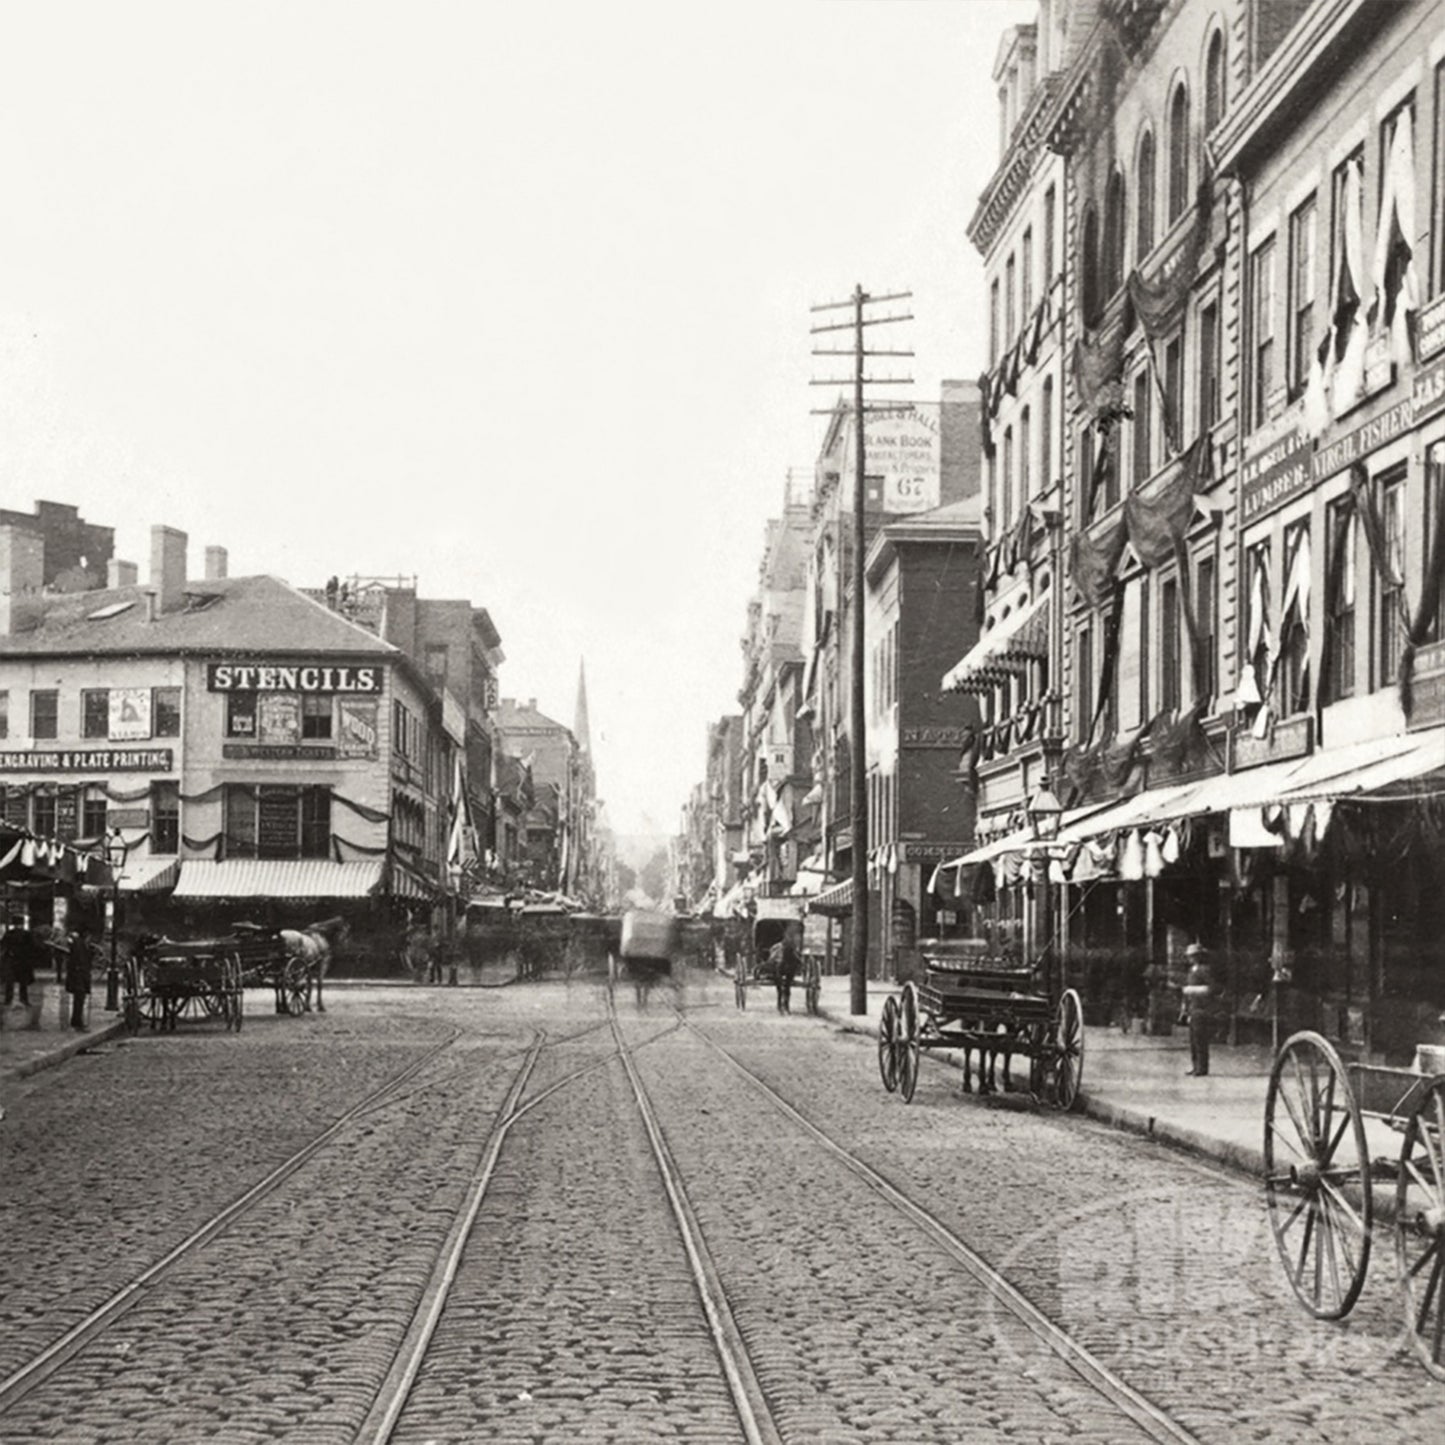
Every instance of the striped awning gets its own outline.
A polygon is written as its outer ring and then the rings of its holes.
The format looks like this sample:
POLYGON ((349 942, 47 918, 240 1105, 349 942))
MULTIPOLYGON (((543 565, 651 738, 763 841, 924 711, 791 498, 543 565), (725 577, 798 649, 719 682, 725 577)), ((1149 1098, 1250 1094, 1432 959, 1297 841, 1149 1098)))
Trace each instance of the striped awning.
POLYGON ((1021 605, 1004 618, 971 649, 942 679, 942 691, 986 692, 1012 677, 1026 672, 1031 664, 1048 655, 1048 603, 1052 593, 1044 592, 1030 602, 1021 605))
POLYGON ((231 859, 218 861, 186 860, 180 864, 180 877, 173 894, 175 898, 363 898, 375 892, 382 880, 383 859, 342 863, 325 860, 277 860, 231 859))
POLYGON ((823 891, 807 901, 807 909, 810 913, 840 915, 851 913, 853 902, 853 880, 851 878, 823 891))
POLYGON ((180 862, 179 857, 148 857, 144 858, 128 858, 117 880, 118 889, 123 892, 163 892, 174 887, 179 874, 180 862))

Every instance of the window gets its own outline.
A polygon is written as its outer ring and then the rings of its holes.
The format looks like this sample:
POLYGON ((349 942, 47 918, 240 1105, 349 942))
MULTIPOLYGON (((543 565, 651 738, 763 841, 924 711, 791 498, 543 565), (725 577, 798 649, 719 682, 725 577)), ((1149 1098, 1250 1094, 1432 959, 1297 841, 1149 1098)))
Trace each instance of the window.
POLYGON ((334 698, 329 694, 301 694, 301 735, 304 740, 330 740, 333 735, 334 698))
POLYGON ((82 791, 81 808, 81 836, 88 839, 104 837, 107 831, 108 803, 104 786, 96 784, 86 785, 82 791))
POLYGON ((1092 520, 1096 507, 1094 467, 1095 443, 1092 426, 1085 426, 1079 434, 1078 451, 1079 462, 1078 471, 1079 510, 1082 525, 1087 525, 1092 520))
POLYGON ((1284 528, 1283 575, 1285 581, 1281 600, 1282 622, 1279 667, 1281 716, 1292 716, 1308 710, 1310 706, 1310 681, 1308 647, 1309 611, 1309 521, 1305 519, 1284 528))
POLYGON ((1270 615, 1270 542, 1266 539, 1247 548, 1245 570, 1246 588, 1241 615, 1244 623, 1241 650, 1246 665, 1252 669, 1261 695, 1266 685, 1270 615))
POLYGON ((1151 428, 1151 403, 1152 399, 1151 382, 1148 371, 1144 370, 1135 375, 1133 391, 1133 481, 1136 488, 1150 476, 1152 471, 1151 428))
POLYGON ((1006 350, 1015 340, 1017 322, 1015 307, 1016 285, 1016 264, 1014 255, 1009 255, 1005 268, 1004 303, 1004 346, 1006 350))
POLYGON ((1223 33, 1216 31, 1211 39, 1207 54, 1205 70, 1205 136, 1211 133, 1222 118, 1226 107, 1226 83, 1223 33))
POLYGON ((1350 318, 1358 304, 1358 292, 1363 278, 1354 277, 1352 286, 1341 287, 1340 271, 1345 258, 1345 237, 1347 180, 1351 172, 1362 173, 1364 150, 1358 146, 1333 172, 1331 182, 1331 203, 1330 280, 1331 314, 1328 320, 1342 328, 1350 318))
POLYGON ((1160 707, 1167 712, 1178 711, 1181 699, 1181 674, 1180 663, 1178 585, 1176 578, 1169 578, 1162 583, 1160 591, 1160 707))
POLYGON ((1100 439, 1101 452, 1096 455, 1096 466, 1103 471, 1100 483, 1103 505, 1106 510, 1117 505, 1120 499, 1120 429, 1116 423, 1100 439))
POLYGON ((1436 67, 1434 93, 1435 140, 1434 149, 1436 176, 1434 191, 1435 224, 1433 228, 1433 296, 1445 291, 1445 184, 1441 183, 1439 173, 1445 165, 1445 61, 1436 67))
POLYGON ((1355 578, 1356 573, 1358 522, 1352 498, 1346 497, 1330 506, 1328 520, 1329 549, 1326 577, 1324 702, 1331 702, 1352 696, 1354 691, 1356 657, 1355 642, 1356 608, 1355 578))
POLYGON ((1384 544, 1386 568, 1379 585, 1379 685, 1387 685, 1398 680, 1404 626, 1403 569, 1404 542, 1403 538, 1405 481, 1403 474, 1394 474, 1380 480, 1380 518, 1384 544))
POLYGON ((30 697, 30 735, 32 739, 55 739, 58 735, 58 691, 54 689, 31 690, 30 697))
POLYGON ((1091 206, 1086 210, 1082 229, 1083 243, 1082 247, 1081 304, 1085 323, 1092 326, 1098 322, 1103 309, 1102 278, 1100 273, 1099 224, 1097 211, 1091 206))
MULTIPOLYGON (((330 789, 324 786, 306 787, 267 785, 231 785, 226 791, 226 854, 230 857, 252 857, 271 859, 324 858, 330 856, 330 789)), ((420 833, 402 825, 400 810, 393 809, 399 832, 420 833)))
POLYGON ((329 858, 331 845, 330 790, 325 787, 310 787, 301 789, 301 828, 300 853, 303 858, 329 858))
POLYGON ((42 838, 53 838, 56 833, 57 811, 57 796, 53 789, 35 793, 32 798, 31 827, 33 833, 42 838))
POLYGON ((1302 393, 1308 381, 1314 348, 1314 280, 1316 200, 1313 195, 1290 216, 1289 225, 1287 271, 1287 386, 1291 400, 1302 393))
POLYGON ((1041 397, 1040 438, 1040 459, 1039 476, 1041 488, 1046 490, 1052 485, 1052 439, 1054 384, 1052 376, 1044 378, 1041 397))
POLYGON ((1136 241, 1136 265, 1140 265, 1153 249, 1155 236, 1155 144, 1152 132, 1146 131, 1140 141, 1137 166, 1136 241))
POLYGON ((1125 263, 1126 209, 1125 182, 1117 169, 1111 174, 1106 193, 1104 243, 1105 295, 1112 298, 1123 285, 1125 263))
POLYGON ((181 729, 181 689, 177 687, 153 689, 153 735, 158 738, 167 737, 179 737, 181 729))
POLYGON ((1077 703, 1076 726, 1076 735, 1079 742, 1085 743, 1089 741, 1094 709, 1093 690, 1092 626, 1086 622, 1079 627, 1076 636, 1076 659, 1074 695, 1077 703))
POLYGON ((1031 227, 1024 230, 1021 243, 1020 262, 1020 316, 1026 325, 1033 306, 1032 290, 1033 268, 1033 235, 1031 227))
POLYGON ((1273 386, 1273 273, 1275 244, 1273 237, 1258 248, 1250 258, 1250 343, 1249 426, 1257 429, 1268 417, 1268 399, 1273 386))
POLYGON ((9 690, 0 690, 0 739, 9 737, 9 690))
POLYGON ((1055 247, 1054 235, 1055 229, 1056 193, 1054 185, 1050 185, 1046 190, 1044 200, 1042 267, 1043 285, 1045 292, 1049 290, 1054 279, 1055 247))
POLYGON ((1006 530, 1012 524, 1013 516, 1014 442, 1012 427, 1006 429, 1004 439, 1000 505, 1001 509, 1000 520, 1001 527, 1006 530))
POLYGON ((1219 351, 1220 337, 1218 305, 1212 302, 1200 310, 1199 317, 1199 420, 1201 433, 1209 431, 1220 419, 1220 356, 1219 351))
POLYGON ((1175 335, 1165 343, 1163 417, 1165 442, 1172 454, 1180 451, 1183 433, 1183 335, 1175 335))
POLYGON ((1188 208, 1189 163, 1189 104, 1187 91, 1182 82, 1174 89, 1169 108, 1169 139, 1168 220, 1171 226, 1188 208))
POLYGON ((84 689, 81 694, 82 708, 82 720, 81 737, 87 739, 103 739, 108 737, 109 721, 109 689, 84 689))
POLYGON ((1215 559, 1212 555, 1200 559, 1197 566, 1195 607, 1197 622, 1197 649, 1194 666, 1199 698, 1213 698, 1217 691, 1217 600, 1215 559))
POLYGON ((231 692, 226 695, 227 719, 226 731, 229 738, 254 738, 257 734, 257 694, 253 692, 231 692))
POLYGON ((1030 408, 1026 406, 1021 413, 1019 442, 1020 462, 1020 483, 1019 487, 1020 515, 1033 493, 1033 483, 1031 471, 1032 421, 1030 408))
POLYGON ((999 358, 1000 347, 999 324, 1000 317, 999 306, 1000 283, 996 278, 990 285, 989 318, 989 345, 990 365, 996 364, 999 358))

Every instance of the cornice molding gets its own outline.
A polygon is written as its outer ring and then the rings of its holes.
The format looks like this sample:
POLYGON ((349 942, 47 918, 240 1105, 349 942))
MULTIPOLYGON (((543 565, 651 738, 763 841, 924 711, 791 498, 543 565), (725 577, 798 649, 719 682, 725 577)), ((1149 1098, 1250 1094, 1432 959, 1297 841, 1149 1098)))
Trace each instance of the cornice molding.
POLYGON ((1045 77, 1036 85, 1027 110, 1015 129, 1002 161, 981 196, 966 231, 970 240, 981 254, 986 255, 1024 190, 1035 159, 1042 148, 1046 132, 1046 123, 1062 78, 1058 73, 1045 77))

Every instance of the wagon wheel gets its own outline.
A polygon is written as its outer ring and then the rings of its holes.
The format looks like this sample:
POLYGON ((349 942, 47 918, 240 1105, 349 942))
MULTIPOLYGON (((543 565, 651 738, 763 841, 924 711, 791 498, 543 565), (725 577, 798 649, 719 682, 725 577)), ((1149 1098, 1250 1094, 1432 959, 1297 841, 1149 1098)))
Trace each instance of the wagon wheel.
POLYGON ((916 985, 910 981, 903 986, 899 1007, 900 1024, 897 1048, 898 1062, 898 1086, 905 1103, 911 1102, 916 1089, 919 1071, 921 1018, 916 985))
POLYGON ((891 1093, 898 1088, 898 1036, 900 1025, 898 1002, 896 996, 890 995, 885 999, 881 1015, 878 1036, 878 1063, 881 1080, 886 1090, 891 1093))
POLYGON ((1342 1319, 1353 1307, 1365 1279, 1371 1244, 1372 1200, 1363 1118, 1338 1053, 1321 1035, 1305 1030, 1288 1038, 1276 1058, 1267 1091, 1264 1145, 1266 1193, 1272 1232, 1289 1280, 1302 1305, 1319 1319, 1342 1319), (1349 1197, 1348 1184, 1359 1184, 1359 1203, 1349 1197))
POLYGON ((1405 1126, 1396 1191, 1396 1251, 1406 1323, 1416 1352, 1433 1378, 1445 1380, 1445 1075, 1440 1075, 1423 1087, 1405 1126))
POLYGON ((133 958, 126 963, 121 1013, 127 1031, 133 1035, 139 1032, 142 1022, 153 1021, 153 1003, 145 987, 144 975, 140 964, 133 958))
POLYGON ((298 1016, 308 1011, 310 993, 308 971, 306 964, 300 960, 287 959, 282 977, 282 994, 284 1011, 289 1015, 298 1016))
POLYGON ((813 1015, 819 1014, 820 1010, 821 984, 821 969, 814 959, 809 966, 805 984, 805 996, 807 1012, 813 1015))
POLYGON ((1067 988, 1060 997, 1055 1016, 1052 1044, 1053 1105, 1065 1113, 1072 1109, 1077 1099, 1082 1075, 1085 1042, 1082 1007, 1077 991, 1067 988))

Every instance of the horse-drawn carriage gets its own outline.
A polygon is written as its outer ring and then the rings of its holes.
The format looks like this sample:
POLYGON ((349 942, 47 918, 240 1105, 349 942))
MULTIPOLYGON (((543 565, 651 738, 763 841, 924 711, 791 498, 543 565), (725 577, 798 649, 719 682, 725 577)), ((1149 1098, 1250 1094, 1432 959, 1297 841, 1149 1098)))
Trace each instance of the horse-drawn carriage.
POLYGON ((748 945, 738 957, 734 973, 735 1001, 737 1008, 746 1009, 749 986, 775 986, 779 955, 774 950, 783 942, 790 928, 794 929, 799 958, 798 970, 793 982, 803 986, 807 1011, 813 1015, 819 1012, 822 970, 820 960, 815 953, 803 950, 804 900, 788 898, 759 898, 754 901, 755 911, 751 919, 748 945))
POLYGON ((678 956, 681 938, 679 920, 673 915, 661 912, 633 909, 622 916, 616 950, 608 955, 608 998, 615 997, 616 986, 623 981, 632 983, 638 1007, 645 1007, 652 989, 662 983, 671 983, 674 987, 681 981, 674 969, 674 961, 678 956))
POLYGON ((1413 1348, 1433 1378, 1445 1381, 1445 1049, 1422 1045, 1413 1071, 1345 1061, 1323 1036, 1306 1030, 1287 1039, 1275 1059, 1266 1099, 1264 1150, 1266 1195, 1272 1232, 1291 1285, 1303 1307, 1318 1319, 1341 1320, 1351 1311, 1363 1286, 1371 1251, 1375 1182, 1392 1184, 1394 1242, 1404 1324, 1413 1348), (1382 1146, 1398 1137, 1398 1153, 1386 1155, 1382 1146))
POLYGON ((229 1032, 241 1030, 244 1014, 244 990, 248 987, 269 987, 274 991, 276 1013, 297 1015, 310 1011, 314 994, 316 1009, 323 1012, 322 984, 335 941, 346 932, 341 919, 330 919, 298 931, 240 924, 225 938, 181 940, 147 937, 138 940, 125 964, 121 1015, 129 1031, 136 1034, 144 1023, 156 1030, 173 1031, 181 1017, 221 1018, 229 1032))
POLYGON ((1011 1058, 1018 1053, 1030 1061, 1029 1089, 1063 1111, 1072 1108, 1079 1092, 1084 1050, 1083 1009, 1078 993, 1071 988, 1053 990, 1046 976, 1045 960, 1037 967, 1012 954, 993 951, 984 939, 928 940, 919 945, 927 966, 924 982, 907 981, 898 995, 890 995, 883 1006, 878 1039, 879 1069, 885 1088, 911 1102, 917 1085, 920 1055, 925 1049, 964 1049, 964 1088, 971 1088, 971 1052, 980 1053, 980 1092, 992 1092, 997 1085, 996 1059, 1004 1056, 1004 1087, 1008 1088, 1011 1058))

